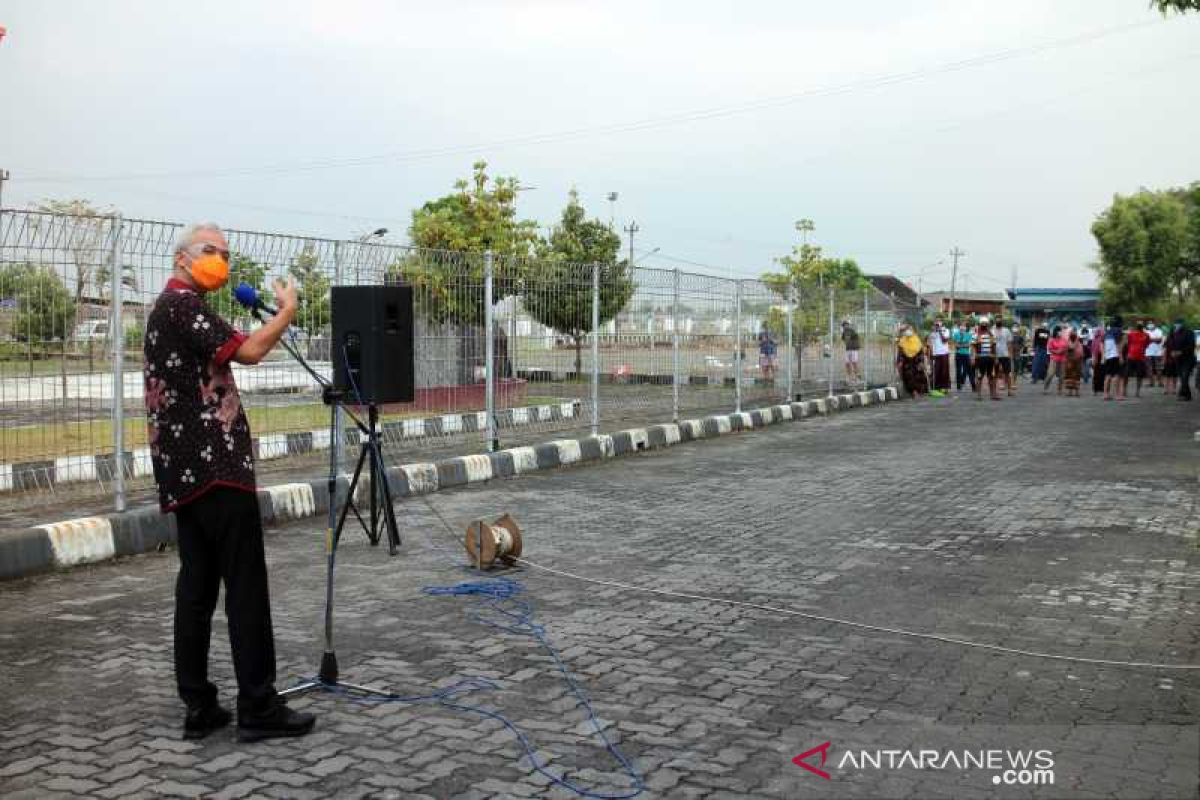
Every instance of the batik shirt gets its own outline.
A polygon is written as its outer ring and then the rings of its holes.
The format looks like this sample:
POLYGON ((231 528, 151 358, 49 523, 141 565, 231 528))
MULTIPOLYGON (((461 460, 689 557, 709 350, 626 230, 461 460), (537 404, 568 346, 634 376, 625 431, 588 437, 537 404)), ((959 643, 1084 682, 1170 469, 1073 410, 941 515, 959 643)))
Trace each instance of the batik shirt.
POLYGON ((255 488, 254 462, 250 432, 229 362, 246 337, 210 310, 200 294, 183 282, 172 279, 158 298, 148 319, 144 344, 144 381, 150 450, 162 511, 171 512, 216 486, 228 486, 253 492, 255 488))

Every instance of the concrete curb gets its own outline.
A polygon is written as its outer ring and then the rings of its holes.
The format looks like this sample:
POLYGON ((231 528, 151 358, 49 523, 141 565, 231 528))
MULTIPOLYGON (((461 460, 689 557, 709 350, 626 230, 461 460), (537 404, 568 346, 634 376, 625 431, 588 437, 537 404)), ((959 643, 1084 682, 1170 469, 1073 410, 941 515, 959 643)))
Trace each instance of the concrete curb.
MULTIPOLYGON (((33 491, 75 482, 112 480, 116 472, 113 453, 96 455, 74 455, 49 459, 0 464, 0 492, 33 491)), ((447 414, 383 422, 381 427, 384 443, 390 443, 440 437, 482 430, 486 425, 486 414, 482 412, 458 412, 447 414)), ((252 446, 256 461, 267 461, 328 449, 330 440, 328 429, 285 433, 263 434, 253 437, 252 446)), ((582 412, 582 401, 573 400, 554 404, 514 407, 497 413, 497 426, 502 431, 545 422, 557 422, 579 417, 582 412)), ((142 447, 123 452, 123 470, 127 477, 145 477, 153 474, 149 447, 142 447)), ((357 429, 346 429, 346 443, 354 447, 359 443, 361 434, 357 429)))
MULTIPOLYGON (((408 464, 387 468, 386 475, 395 498, 410 497, 521 474, 626 455, 763 427, 786 421, 795 421, 900 399, 896 387, 890 387, 683 421, 575 439, 562 439, 490 453, 449 458, 435 463, 408 464)), ((175 515, 163 515, 154 507, 131 512, 42 524, 0 539, 0 581, 160 549, 176 542, 175 515)), ((330 501, 327 478, 262 487, 257 491, 263 523, 268 526, 326 514, 330 501)), ((338 477, 336 492, 340 501, 348 489, 349 475, 338 477)), ((362 500, 368 487, 362 481, 355 494, 362 500)))

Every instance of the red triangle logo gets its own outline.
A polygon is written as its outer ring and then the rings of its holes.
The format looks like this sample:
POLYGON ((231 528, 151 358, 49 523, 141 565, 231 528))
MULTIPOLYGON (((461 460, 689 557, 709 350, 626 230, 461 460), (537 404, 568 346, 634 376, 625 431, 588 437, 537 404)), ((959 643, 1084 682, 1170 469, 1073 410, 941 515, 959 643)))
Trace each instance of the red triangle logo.
POLYGON ((831 780, 831 774, 808 763, 806 759, 818 753, 820 754, 820 766, 824 767, 827 757, 827 753, 831 745, 830 740, 826 742, 808 750, 796 756, 792 760, 793 763, 827 780, 831 780))

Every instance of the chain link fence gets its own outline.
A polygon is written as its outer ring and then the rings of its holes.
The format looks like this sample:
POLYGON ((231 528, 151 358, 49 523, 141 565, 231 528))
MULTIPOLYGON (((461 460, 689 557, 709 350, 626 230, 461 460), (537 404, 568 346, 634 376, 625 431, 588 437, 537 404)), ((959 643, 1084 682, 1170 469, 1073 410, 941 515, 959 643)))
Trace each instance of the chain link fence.
MULTIPOLYGON (((233 299, 232 287, 243 281, 268 294, 273 280, 292 275, 299 285, 300 310, 287 339, 320 376, 331 377, 330 286, 403 282, 414 287, 416 400, 381 408, 385 457, 396 463, 469 453, 540 440, 550 434, 597 432, 816 395, 893 380, 893 330, 906 312, 876 290, 773 290, 759 280, 736 280, 673 270, 427 250, 363 240, 340 241, 251 231, 227 230, 232 257, 229 285, 206 298, 215 311, 243 330, 256 323, 233 299)), ((64 490, 71 498, 112 496, 119 509, 129 497, 149 497, 153 482, 143 402, 142 341, 147 316, 171 274, 174 243, 184 226, 171 222, 5 210, 0 216, 0 506, 51 501, 64 490)), ((347 451, 359 432, 332 430, 319 384, 281 348, 260 364, 233 368, 254 438, 260 473, 319 472, 331 446, 347 451)), ((342 469, 355 454, 341 452, 342 469)))

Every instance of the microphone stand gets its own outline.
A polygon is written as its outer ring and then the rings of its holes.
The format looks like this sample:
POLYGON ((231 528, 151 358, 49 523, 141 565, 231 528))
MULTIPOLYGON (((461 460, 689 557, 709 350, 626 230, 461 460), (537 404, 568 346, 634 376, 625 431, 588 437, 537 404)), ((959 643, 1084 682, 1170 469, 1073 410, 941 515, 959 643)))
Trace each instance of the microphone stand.
MULTIPOLYGON (((340 540, 341 529, 345 519, 345 512, 338 518, 337 488, 338 466, 336 440, 338 408, 342 405, 343 393, 335 388, 330 380, 319 374, 287 340, 286 335, 279 340, 284 347, 322 388, 322 401, 330 407, 330 453, 327 485, 329 498, 325 546, 327 566, 326 575, 324 622, 324 648, 317 676, 277 693, 283 697, 305 694, 311 692, 337 690, 351 692, 357 695, 387 698, 395 695, 387 691, 339 681, 339 665, 333 643, 333 605, 337 546, 340 540)), ((359 417, 342 407, 361 430, 365 428, 359 417)), ((353 507, 351 493, 353 489, 352 484, 345 500, 347 507, 353 507)), ((255 307, 252 313, 255 318, 262 322, 261 311, 255 307)), ((385 482, 386 475, 380 474, 385 482)))

